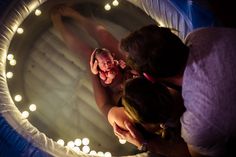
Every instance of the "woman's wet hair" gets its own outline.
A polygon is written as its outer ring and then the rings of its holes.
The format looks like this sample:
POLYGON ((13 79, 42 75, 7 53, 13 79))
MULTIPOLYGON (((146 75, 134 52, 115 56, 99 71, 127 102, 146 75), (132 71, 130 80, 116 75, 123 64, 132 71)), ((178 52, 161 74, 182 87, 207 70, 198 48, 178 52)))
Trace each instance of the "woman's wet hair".
POLYGON ((163 85, 157 82, 156 83, 152 83, 145 78, 143 77, 136 77, 138 78, 131 79, 126 82, 123 93, 122 99, 122 103, 125 108, 126 111, 131 118, 138 123, 164 123, 169 119, 170 115, 172 112, 172 105, 175 103, 173 98, 168 89, 163 85))
POLYGON ((185 65, 187 60, 188 54, 188 47, 183 43, 179 37, 172 33, 169 28, 160 27, 156 25, 149 25, 143 27, 136 31, 130 34, 125 38, 121 39, 120 48, 124 51, 128 52, 129 56, 127 63, 141 73, 145 72, 155 77, 167 77, 174 76, 180 73, 185 65))

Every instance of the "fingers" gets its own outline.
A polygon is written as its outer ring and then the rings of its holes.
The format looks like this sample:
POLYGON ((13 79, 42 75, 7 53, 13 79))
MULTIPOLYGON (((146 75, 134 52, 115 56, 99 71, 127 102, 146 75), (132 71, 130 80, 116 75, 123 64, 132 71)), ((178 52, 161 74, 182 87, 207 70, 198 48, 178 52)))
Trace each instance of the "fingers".
POLYGON ((95 75, 99 74, 98 73, 97 66, 98 68, 98 63, 96 59, 95 58, 95 51, 93 51, 90 57, 90 64, 91 72, 95 75))
POLYGON ((120 139, 126 139, 127 135, 128 132, 122 129, 116 124, 114 124, 113 127, 114 132, 116 136, 120 139))
POLYGON ((123 139, 127 141, 132 144, 133 144, 139 148, 141 145, 143 140, 140 135, 139 138, 136 138, 135 133, 137 132, 133 132, 132 128, 133 129, 134 129, 133 126, 127 123, 127 125, 126 125, 128 130, 126 131, 119 128, 118 126, 114 125, 114 132, 116 136, 120 139, 123 139))
POLYGON ((96 59, 93 64, 92 62, 92 66, 90 63, 91 72, 95 75, 99 74, 98 73, 98 72, 97 68, 98 64, 96 59))
POLYGON ((106 75, 103 73, 105 72, 99 71, 99 75, 100 79, 102 79, 104 82, 107 78, 106 75))
POLYGON ((90 65, 93 64, 93 63, 95 59, 96 48, 92 53, 90 57, 90 65))
POLYGON ((124 123, 126 127, 133 139, 133 141, 137 147, 141 147, 139 146, 143 143, 144 139, 142 134, 140 134, 142 133, 138 131, 131 122, 125 121, 124 123))
POLYGON ((136 136, 136 132, 137 132, 135 128, 132 123, 131 123, 127 121, 124 122, 124 123, 126 127, 132 136, 132 137, 137 138, 136 136))

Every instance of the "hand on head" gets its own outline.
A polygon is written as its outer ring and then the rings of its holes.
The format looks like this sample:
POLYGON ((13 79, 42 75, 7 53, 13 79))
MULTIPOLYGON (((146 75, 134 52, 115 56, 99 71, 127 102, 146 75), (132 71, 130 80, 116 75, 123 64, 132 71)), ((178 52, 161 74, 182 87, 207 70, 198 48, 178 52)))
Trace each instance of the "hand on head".
POLYGON ((133 124, 132 120, 127 116, 123 107, 112 107, 108 113, 108 120, 111 125, 112 125, 114 133, 119 139, 123 139, 135 145, 136 145, 139 149, 144 140, 142 134, 137 130, 133 124))
POLYGON ((145 141, 140 131, 137 130, 132 122, 128 121, 125 121, 124 123, 127 130, 125 130, 121 129, 118 125, 114 125, 113 128, 114 133, 119 139, 123 139, 136 146, 139 150, 141 146, 144 142, 145 141))
POLYGON ((94 53, 93 51, 90 57, 90 69, 93 74, 96 75, 98 74, 98 62, 95 58, 95 52, 96 54, 95 50, 94 53))

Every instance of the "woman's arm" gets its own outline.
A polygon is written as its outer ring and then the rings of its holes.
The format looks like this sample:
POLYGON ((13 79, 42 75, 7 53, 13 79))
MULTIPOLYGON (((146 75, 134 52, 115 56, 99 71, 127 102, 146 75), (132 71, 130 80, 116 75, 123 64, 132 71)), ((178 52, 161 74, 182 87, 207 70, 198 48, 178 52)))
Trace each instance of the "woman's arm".
POLYGON ((135 128, 133 124, 129 122, 125 122, 125 126, 127 129, 127 131, 122 130, 117 127, 114 130, 115 134, 120 138, 122 138, 135 145, 139 148, 141 148, 142 144, 145 143, 148 151, 166 156, 177 157, 191 157, 189 152, 188 149, 187 145, 182 138, 179 138, 179 139, 175 141, 173 140, 169 140, 163 139, 159 136, 156 136, 150 139, 146 140, 145 140, 140 132, 135 128))
POLYGON ((94 93, 96 103, 100 111, 107 117, 109 111, 114 105, 115 107, 115 102, 114 102, 112 93, 111 93, 110 89, 107 88, 102 85, 101 82, 100 78, 92 72, 94 69, 98 69, 95 67, 99 66, 97 64, 97 60, 94 61, 94 56, 95 52, 93 52, 90 57, 90 67, 91 71, 90 73, 92 80, 92 82, 94 93))
POLYGON ((104 115, 106 118, 107 116, 109 111, 114 105, 114 101, 112 99, 112 95, 110 93, 108 88, 102 86, 100 80, 100 78, 96 75, 91 74, 92 80, 92 82, 94 93, 96 103, 99 109, 104 115))

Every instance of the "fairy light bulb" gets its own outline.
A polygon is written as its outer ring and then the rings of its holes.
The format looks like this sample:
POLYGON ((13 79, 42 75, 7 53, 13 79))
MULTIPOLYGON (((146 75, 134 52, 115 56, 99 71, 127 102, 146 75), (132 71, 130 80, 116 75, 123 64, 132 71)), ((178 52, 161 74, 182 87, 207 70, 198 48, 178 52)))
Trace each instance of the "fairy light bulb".
POLYGON ((56 142, 60 145, 63 146, 64 146, 65 143, 64 140, 60 139, 56 142))
POLYGON ((9 63, 10 63, 11 66, 15 66, 16 64, 16 60, 15 59, 11 59, 9 63))
POLYGON ((88 145, 90 141, 89 140, 88 138, 83 138, 82 141, 83 146, 84 145, 88 145))
POLYGON ((74 146, 74 142, 73 141, 69 141, 67 144, 68 147, 73 148, 74 146))
POLYGON ((78 138, 74 140, 74 144, 77 146, 81 146, 82 142, 81 139, 78 138))
POLYGON ((18 28, 17 31, 18 34, 22 34, 24 31, 24 29, 22 28, 18 28))
POLYGON ((118 0, 114 0, 112 3, 113 6, 118 6, 119 4, 118 0))
POLYGON ((42 14, 41 10, 37 9, 35 11, 35 15, 38 16, 40 16, 42 14))
POLYGON ((112 8, 111 7, 110 4, 106 4, 104 7, 105 10, 108 11, 112 8))
POLYGON ((97 155, 101 157, 104 156, 104 153, 100 151, 96 153, 98 154, 97 155))
POLYGON ((121 144, 125 144, 126 142, 127 141, 123 139, 119 139, 119 141, 121 144))
POLYGON ((90 151, 89 155, 97 155, 97 154, 95 150, 91 150, 93 151, 90 151))
POLYGON ((8 53, 7 58, 9 61, 13 59, 14 59, 14 55, 13 54, 9 54, 8 53))
POLYGON ((36 111, 37 107, 35 104, 31 104, 29 107, 29 110, 33 112, 34 111, 36 111))
POLYGON ((112 154, 109 152, 105 152, 104 156, 107 157, 112 157, 112 154))
POLYGON ((22 96, 18 94, 18 95, 15 96, 14 99, 16 102, 20 102, 22 100, 22 96))
POLYGON ((9 79, 13 77, 13 72, 7 72, 6 75, 7 78, 9 79))
POLYGON ((88 152, 89 154, 90 148, 90 147, 86 145, 87 146, 83 146, 82 148, 82 151, 87 154, 88 152))
POLYGON ((22 114, 23 119, 24 118, 28 118, 29 114, 29 112, 27 111, 23 111, 22 114))

